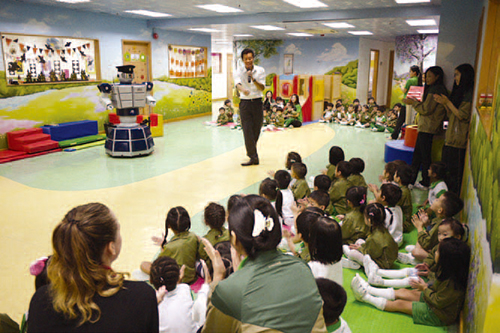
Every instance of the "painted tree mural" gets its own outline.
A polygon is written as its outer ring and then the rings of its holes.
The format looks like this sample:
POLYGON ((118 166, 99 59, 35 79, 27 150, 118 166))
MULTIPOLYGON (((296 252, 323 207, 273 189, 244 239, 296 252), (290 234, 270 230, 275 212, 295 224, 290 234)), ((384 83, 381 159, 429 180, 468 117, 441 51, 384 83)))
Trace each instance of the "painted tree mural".
POLYGON ((406 35, 404 36, 397 37, 396 42, 396 54, 399 60, 403 63, 413 64, 416 62, 421 69, 424 70, 424 61, 429 57, 436 51, 437 47, 437 35, 406 35))
POLYGON ((255 58, 254 62, 257 66, 261 60, 259 58, 261 54, 264 58, 268 59, 275 55, 280 54, 276 48, 283 45, 283 40, 244 40, 242 41, 238 41, 238 48, 242 50, 245 48, 250 48, 254 50, 255 54, 255 58))

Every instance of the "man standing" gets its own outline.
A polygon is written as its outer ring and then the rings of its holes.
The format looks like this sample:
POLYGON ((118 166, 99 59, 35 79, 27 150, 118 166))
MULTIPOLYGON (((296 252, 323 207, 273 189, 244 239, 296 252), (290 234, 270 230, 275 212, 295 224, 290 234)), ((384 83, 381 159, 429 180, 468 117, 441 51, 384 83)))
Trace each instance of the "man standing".
POLYGON ((262 92, 265 87, 265 70, 261 67, 254 65, 254 58, 255 54, 253 50, 247 48, 242 51, 241 56, 244 66, 236 71, 234 80, 236 87, 240 93, 240 105, 239 103, 241 122, 247 154, 250 159, 249 161, 241 164, 242 166, 259 165, 259 160, 257 150, 257 145, 263 122, 263 111, 262 92))

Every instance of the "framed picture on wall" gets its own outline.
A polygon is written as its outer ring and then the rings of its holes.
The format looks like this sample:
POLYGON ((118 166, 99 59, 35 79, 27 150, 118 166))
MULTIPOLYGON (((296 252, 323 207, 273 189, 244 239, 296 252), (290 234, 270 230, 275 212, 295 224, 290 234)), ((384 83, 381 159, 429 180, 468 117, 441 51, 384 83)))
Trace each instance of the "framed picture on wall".
POLYGON ((213 74, 221 74, 222 72, 222 54, 220 53, 211 53, 212 59, 212 66, 213 74))
POLYGON ((207 66, 207 47, 202 47, 190 46, 174 45, 170 44, 168 47, 169 63, 169 78, 191 78, 206 77, 208 69, 207 66))
POLYGON ((293 74, 293 63, 294 55, 292 54, 284 54, 284 74, 293 74))
POLYGON ((10 33, 2 33, 2 45, 4 62, 6 66, 6 80, 8 85, 23 85, 65 83, 73 83, 81 81, 100 81, 99 50, 99 42, 95 39, 20 34, 10 33))

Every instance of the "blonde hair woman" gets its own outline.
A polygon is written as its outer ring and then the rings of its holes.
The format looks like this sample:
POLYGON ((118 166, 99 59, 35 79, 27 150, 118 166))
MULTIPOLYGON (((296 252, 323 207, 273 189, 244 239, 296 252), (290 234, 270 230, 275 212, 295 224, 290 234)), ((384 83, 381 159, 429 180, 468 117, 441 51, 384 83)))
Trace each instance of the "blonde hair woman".
POLYGON ((30 303, 28 326, 28 332, 68 332, 100 331, 129 332, 159 332, 156 295, 154 290, 144 282, 126 281, 123 273, 115 272, 111 267, 112 262, 118 258, 122 243, 119 223, 108 207, 99 203, 90 203, 73 208, 55 228, 52 239, 54 253, 48 267, 49 284, 37 290, 30 303))

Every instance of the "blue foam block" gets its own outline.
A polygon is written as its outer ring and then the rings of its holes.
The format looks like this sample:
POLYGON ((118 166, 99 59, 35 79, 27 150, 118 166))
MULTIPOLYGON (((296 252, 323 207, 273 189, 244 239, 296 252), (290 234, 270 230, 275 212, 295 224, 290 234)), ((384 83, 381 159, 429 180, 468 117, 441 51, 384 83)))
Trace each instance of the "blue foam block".
POLYGON ((42 126, 43 133, 51 135, 51 139, 57 141, 61 141, 73 139, 98 134, 98 125, 97 121, 87 120, 82 120, 84 121, 79 121, 63 123, 55 125, 48 125, 42 126))
POLYGON ((404 145, 404 140, 393 140, 385 143, 385 157, 384 159, 386 163, 396 160, 402 160, 411 165, 413 156, 414 148, 410 147, 404 145))

